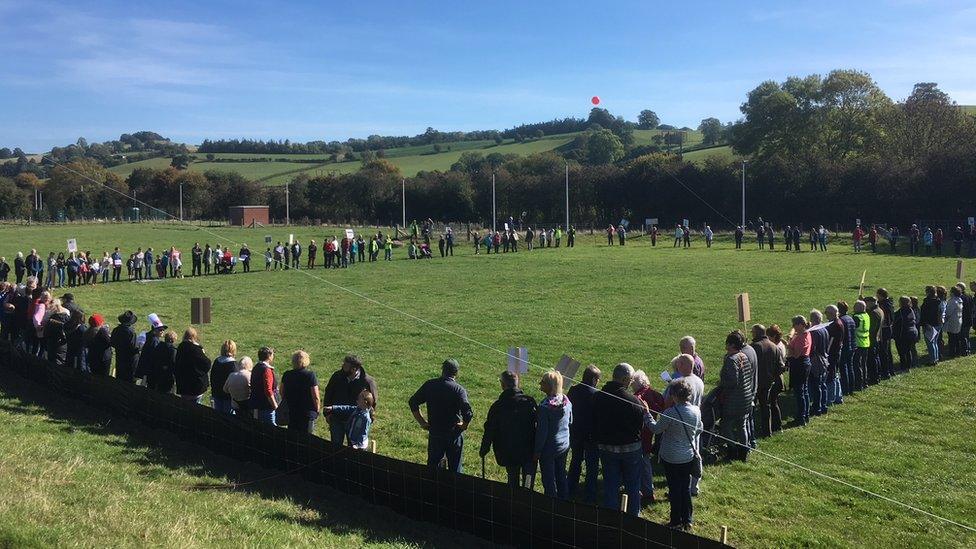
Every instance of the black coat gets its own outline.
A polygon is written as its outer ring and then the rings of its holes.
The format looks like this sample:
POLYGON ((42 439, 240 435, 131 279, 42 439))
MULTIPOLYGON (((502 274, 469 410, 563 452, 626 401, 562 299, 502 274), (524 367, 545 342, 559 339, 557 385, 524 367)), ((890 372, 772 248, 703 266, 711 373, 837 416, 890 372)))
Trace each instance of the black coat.
POLYGON ((927 297, 922 300, 920 316, 921 326, 941 327, 942 321, 940 311, 940 300, 936 297, 927 297))
POLYGON ((142 378, 147 377, 152 369, 152 361, 153 351, 160 341, 158 335, 155 331, 149 331, 146 335, 146 340, 142 347, 138 361, 138 364, 134 374, 136 378, 142 378))
POLYGON ((518 389, 506 389, 490 407, 485 423, 480 452, 481 457, 486 456, 493 445, 496 462, 501 466, 510 466, 525 465, 531 462, 534 447, 535 433, 536 401, 518 389))
POLYGON ((894 313, 893 326, 893 336, 896 340, 914 342, 918 339, 918 331, 916 325, 916 320, 914 312, 911 307, 901 307, 894 313))
POLYGON ((164 341, 158 343, 152 351, 151 356, 151 367, 148 373, 147 382, 147 387, 154 390, 164 393, 170 393, 173 391, 175 380, 174 374, 177 355, 177 349, 175 345, 164 341))
POLYGON ((183 341, 177 349, 175 365, 175 374, 177 394, 191 396, 203 395, 207 390, 209 383, 209 374, 211 363, 201 346, 189 341, 183 341))
POLYGON ((85 342, 85 346, 87 350, 87 361, 88 369, 92 374, 106 376, 110 375, 112 354, 112 349, 110 335, 107 326, 103 325, 98 328, 90 328, 86 333, 85 342))
POLYGON ((48 360, 54 364, 61 366, 65 365, 67 361, 67 340, 66 326, 70 319, 67 313, 57 313, 50 316, 45 326, 44 333, 44 340, 46 345, 48 360))
POLYGON ((139 357, 139 348, 137 344, 137 337, 131 325, 125 324, 120 324, 111 332, 111 344, 115 352, 116 362, 116 367, 115 378, 132 383, 139 357))

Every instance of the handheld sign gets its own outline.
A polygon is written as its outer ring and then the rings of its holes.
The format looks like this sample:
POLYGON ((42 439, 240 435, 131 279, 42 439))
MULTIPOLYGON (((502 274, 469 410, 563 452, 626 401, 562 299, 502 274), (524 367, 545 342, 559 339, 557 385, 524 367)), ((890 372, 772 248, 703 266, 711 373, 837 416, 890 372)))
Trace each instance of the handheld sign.
POLYGON ((289 234, 288 243, 290 245, 294 244, 294 234, 289 234))
POLYGON ((683 219, 682 222, 682 226, 687 228, 688 226, 689 228, 689 220, 687 219, 683 219))
POLYGON ((658 225, 659 223, 659 222, 658 218, 650 218, 649 223, 651 225, 658 225))
POLYGON ((347 229, 349 228, 345 229, 345 234, 347 239, 353 239, 355 235, 354 234, 354 230, 352 229, 347 229))
POLYGON ((860 218, 856 218, 856 226, 860 226, 861 224, 861 220, 860 218))
POLYGON ((264 240, 265 243, 270 245, 272 243, 273 239, 274 238, 270 235, 265 235, 264 240))
POLYGON ((67 242, 67 251, 70 253, 74 253, 78 251, 76 239, 68 239, 67 242))
POLYGON ((203 298, 191 298, 191 324, 211 324, 211 297, 205 297, 203 298))
POLYGON ((527 373, 528 369, 528 359, 527 348, 521 347, 516 348, 509 348, 508 353, 508 371, 520 375, 527 373))
POLYGON ((956 269, 956 279, 960 281, 964 280, 964 264, 963 260, 957 260, 956 269))
POLYGON ((747 322, 751 320, 751 315, 749 299, 749 293, 741 293, 736 296, 738 318, 739 322, 747 322))
POLYGON ((567 355, 564 354, 554 369, 563 376, 564 384, 564 388, 568 388, 572 383, 580 366, 580 362, 567 355))

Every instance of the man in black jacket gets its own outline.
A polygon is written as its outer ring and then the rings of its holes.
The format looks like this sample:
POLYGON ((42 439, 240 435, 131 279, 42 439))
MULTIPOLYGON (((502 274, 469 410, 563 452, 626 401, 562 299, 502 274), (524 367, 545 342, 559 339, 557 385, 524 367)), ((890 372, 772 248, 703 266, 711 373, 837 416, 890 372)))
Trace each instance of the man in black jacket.
MULTIPOLYGON (((192 259, 192 269, 191 276, 200 276, 202 273, 202 262, 203 250, 197 241, 194 245, 191 251, 192 259)), ((151 266, 149 270, 151 273, 151 266)))
MULTIPOLYGON (((356 406, 358 395, 364 390, 369 390, 373 397, 373 409, 375 410, 378 400, 377 387, 374 379, 366 373, 361 360, 356 355, 348 355, 344 358, 341 368, 332 374, 324 390, 323 401, 323 406, 346 405, 356 406)), ((330 430, 330 438, 336 446, 342 447, 347 436, 348 430, 347 422, 334 415, 326 417, 330 430)))
POLYGON ((500 377, 502 393, 490 408, 484 426, 484 431, 479 454, 484 459, 493 445, 496 462, 501 466, 506 468, 509 486, 519 487, 522 475, 534 473, 533 453, 535 432, 536 403, 533 398, 523 393, 519 386, 519 378, 517 374, 505 370, 500 377))
POLYGON ((111 332, 111 344, 115 351, 116 363, 115 377, 120 380, 131 383, 134 381, 134 376, 139 357, 139 348, 136 335, 133 327, 138 319, 132 311, 127 311, 118 317, 120 324, 111 332))
POLYGON ((645 410, 641 401, 628 390, 635 369, 628 363, 620 363, 613 369, 613 380, 604 385, 601 391, 594 395, 592 405, 593 436, 599 450, 604 476, 603 494, 605 507, 618 509, 618 495, 621 484, 628 497, 628 513, 638 516, 640 508, 640 476, 643 465, 641 432, 645 410))
POLYGON ((432 469, 436 468, 443 458, 447 458, 449 469, 458 473, 462 472, 463 435, 473 417, 472 411, 466 390, 456 380, 460 364, 454 359, 448 359, 442 365, 442 375, 424 383, 410 399, 408 403, 415 419, 422 428, 428 431, 428 453, 427 466, 432 469), (420 411, 420 406, 426 404, 428 419, 420 411))
POLYGON ((884 315, 880 333, 880 343, 879 354, 881 379, 887 379, 894 376, 894 365, 891 347, 893 337, 892 324, 894 316, 894 309, 893 302, 885 288, 878 288, 876 294, 878 305, 881 309, 884 315))

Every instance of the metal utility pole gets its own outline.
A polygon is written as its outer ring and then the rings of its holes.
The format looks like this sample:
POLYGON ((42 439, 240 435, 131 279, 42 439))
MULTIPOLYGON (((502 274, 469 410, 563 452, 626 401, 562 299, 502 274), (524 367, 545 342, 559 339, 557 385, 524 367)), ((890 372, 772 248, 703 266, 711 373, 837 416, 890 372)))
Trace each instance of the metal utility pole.
POLYGON ((565 166, 565 192, 566 214, 566 221, 565 230, 568 231, 570 226, 570 220, 569 197, 569 182, 568 165, 568 161, 565 166))
POLYGON ((742 163, 742 174, 741 191, 742 193, 741 198, 742 202, 741 221, 741 226, 743 230, 745 230, 746 222, 746 191, 745 187, 746 179, 746 169, 747 161, 743 160, 742 163))
POLYGON ((495 173, 493 170, 492 175, 492 222, 493 232, 497 230, 496 211, 495 185, 495 173))
POLYGON ((286 188, 285 192, 286 198, 286 226, 290 226, 290 206, 289 185, 286 181, 286 188))
POLYGON ((180 213, 179 218, 180 222, 184 222, 183 196, 183 184, 181 181, 180 185, 179 196, 179 207, 180 213))
POLYGON ((405 198, 405 178, 401 178, 401 186, 402 196, 401 200, 402 204, 402 224, 401 226, 405 232, 406 229, 405 198))

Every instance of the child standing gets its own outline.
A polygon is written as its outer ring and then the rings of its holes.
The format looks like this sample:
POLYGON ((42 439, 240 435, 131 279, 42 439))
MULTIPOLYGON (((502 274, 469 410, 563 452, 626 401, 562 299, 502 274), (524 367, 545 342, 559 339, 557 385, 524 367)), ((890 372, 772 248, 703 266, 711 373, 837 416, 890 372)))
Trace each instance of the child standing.
POLYGON ((371 427, 372 419, 373 396, 369 390, 365 389, 357 397, 356 406, 342 405, 327 406, 322 409, 327 414, 332 413, 347 422, 348 430, 347 435, 351 447, 358 449, 367 449, 369 442, 369 432, 371 427))

